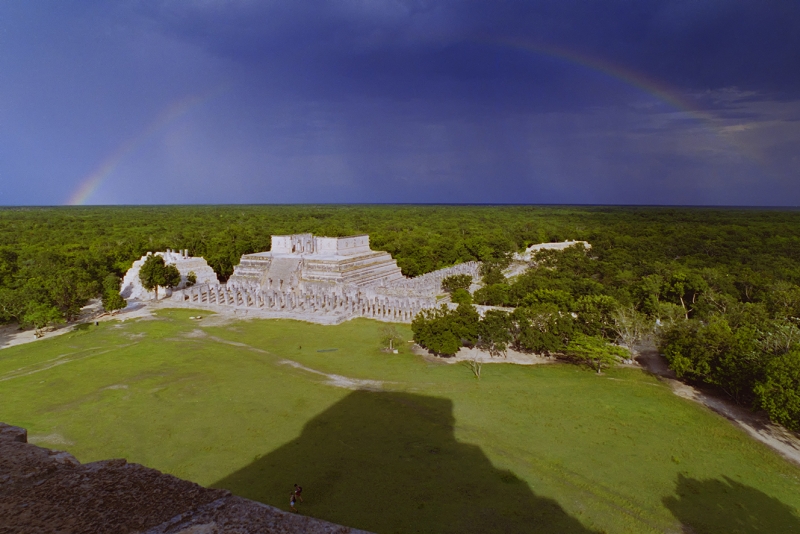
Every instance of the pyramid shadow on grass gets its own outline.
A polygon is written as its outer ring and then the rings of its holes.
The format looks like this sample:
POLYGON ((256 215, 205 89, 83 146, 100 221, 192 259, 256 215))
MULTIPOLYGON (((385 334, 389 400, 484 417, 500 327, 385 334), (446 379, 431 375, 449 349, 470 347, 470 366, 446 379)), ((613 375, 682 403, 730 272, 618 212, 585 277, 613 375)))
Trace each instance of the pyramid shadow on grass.
POLYGON ((779 500, 749 486, 740 483, 730 478, 701 480, 679 475, 676 486, 676 495, 663 498, 664 503, 684 526, 684 531, 696 534, 712 534, 787 533, 800 531, 800 518, 792 508, 779 500))
POLYGON ((555 500, 536 496, 526 483, 509 471, 495 469, 478 446, 458 442, 455 438, 452 402, 446 399, 403 393, 356 391, 308 422, 300 436, 214 484, 218 488, 226 488, 238 495, 287 509, 290 491, 295 482, 303 486, 304 503, 299 505, 301 513, 350 526, 378 532, 528 532, 587 533, 592 532, 566 513, 555 500))

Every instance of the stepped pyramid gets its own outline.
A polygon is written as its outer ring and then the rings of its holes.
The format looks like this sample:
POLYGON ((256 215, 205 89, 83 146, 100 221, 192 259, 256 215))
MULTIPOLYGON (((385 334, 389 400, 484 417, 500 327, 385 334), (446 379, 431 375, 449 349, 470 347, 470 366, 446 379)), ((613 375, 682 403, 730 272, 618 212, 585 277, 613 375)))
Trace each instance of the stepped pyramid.
POLYGON ((260 290, 292 291, 313 286, 338 286, 373 287, 385 286, 405 279, 390 253, 370 250, 368 235, 351 236, 338 238, 314 236, 310 234, 293 234, 295 235, 271 236, 271 251, 243 255, 227 285, 232 288, 246 288, 260 290))

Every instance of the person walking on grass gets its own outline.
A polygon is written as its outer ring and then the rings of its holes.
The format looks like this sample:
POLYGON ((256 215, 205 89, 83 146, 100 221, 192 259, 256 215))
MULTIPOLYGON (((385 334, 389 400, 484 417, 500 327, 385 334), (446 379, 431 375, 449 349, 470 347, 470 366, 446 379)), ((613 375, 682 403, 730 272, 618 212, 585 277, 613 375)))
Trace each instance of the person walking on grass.
POLYGON ((298 511, 295 507, 295 503, 299 500, 302 504, 303 500, 301 495, 302 491, 302 487, 294 483, 294 488, 290 495, 290 507, 293 512, 298 513, 298 511))

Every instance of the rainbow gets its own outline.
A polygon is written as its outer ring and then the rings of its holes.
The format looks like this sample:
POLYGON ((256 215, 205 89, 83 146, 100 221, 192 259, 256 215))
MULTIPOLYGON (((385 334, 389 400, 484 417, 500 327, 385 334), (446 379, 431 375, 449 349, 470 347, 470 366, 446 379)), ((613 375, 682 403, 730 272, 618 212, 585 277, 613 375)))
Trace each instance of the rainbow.
POLYGON ((679 111, 688 113, 698 119, 708 122, 714 120, 713 116, 699 107, 688 99, 679 91, 642 73, 634 71, 623 66, 604 59, 563 47, 546 44, 538 44, 516 39, 490 38, 486 37, 477 39, 479 43, 528 51, 536 54, 563 60, 609 76, 626 84, 637 88, 666 103, 679 111))
POLYGON ((553 58, 603 74, 642 91, 701 124, 724 145, 732 150, 732 152, 761 167, 765 166, 764 162, 756 150, 741 139, 731 135, 731 130, 722 119, 699 106, 697 102, 688 97, 687 93, 648 76, 602 58, 556 45, 536 43, 520 39, 500 38, 489 36, 483 36, 472 40, 480 44, 525 51, 539 55, 553 58))
POLYGON ((216 96, 220 93, 221 89, 215 89, 206 93, 187 96, 172 103, 163 110, 138 134, 122 143, 95 168, 91 173, 81 180, 80 184, 70 196, 66 203, 68 205, 84 205, 113 172, 126 156, 134 151, 147 140, 168 125, 194 108, 216 96))

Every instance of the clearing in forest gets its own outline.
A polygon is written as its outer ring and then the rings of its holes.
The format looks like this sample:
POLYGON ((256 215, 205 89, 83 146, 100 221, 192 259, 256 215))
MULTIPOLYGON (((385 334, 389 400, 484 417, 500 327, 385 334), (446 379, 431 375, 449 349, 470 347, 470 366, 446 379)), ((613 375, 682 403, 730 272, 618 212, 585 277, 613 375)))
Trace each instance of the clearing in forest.
MULTIPOLYGON (((685 525, 697 532, 800 531, 800 470, 710 410, 672 394, 668 386, 638 369, 614 369, 601 376, 569 365, 526 366, 500 365, 485 367, 480 381, 463 365, 443 365, 413 354, 404 346, 397 355, 380 352, 380 323, 361 319, 332 327, 285 320, 258 320, 222 323, 207 315, 198 321, 191 310, 162 310, 156 318, 86 325, 66 335, 0 350, 0 421, 28 428, 32 443, 69 451, 83 462, 119 457, 286 509, 292 483, 304 486, 301 513, 376 532, 681 532, 685 525)), ((399 324, 400 333, 410 340, 410 329, 399 324)))

